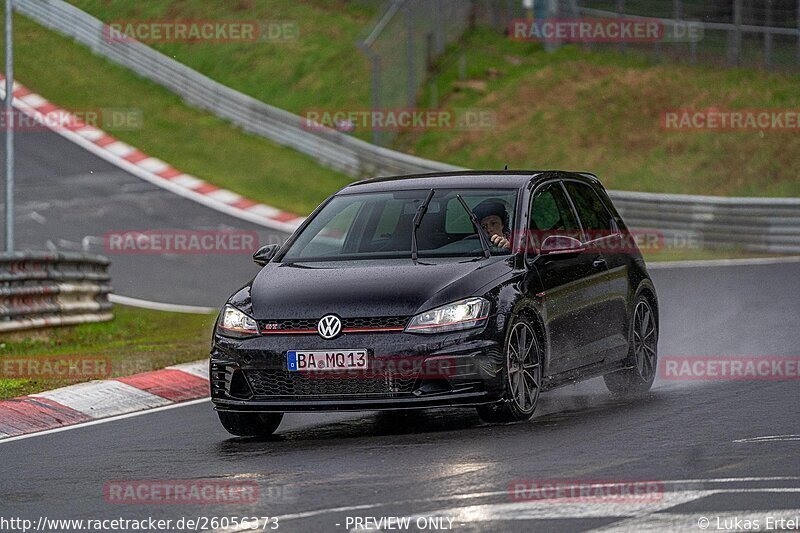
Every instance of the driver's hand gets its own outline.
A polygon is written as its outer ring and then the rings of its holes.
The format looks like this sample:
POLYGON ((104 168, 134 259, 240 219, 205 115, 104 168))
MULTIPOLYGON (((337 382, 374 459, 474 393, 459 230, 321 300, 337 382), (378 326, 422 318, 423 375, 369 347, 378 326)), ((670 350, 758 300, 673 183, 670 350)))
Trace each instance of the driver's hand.
POLYGON ((509 240, 498 234, 490 236, 490 241, 497 247, 510 249, 510 244, 509 240))

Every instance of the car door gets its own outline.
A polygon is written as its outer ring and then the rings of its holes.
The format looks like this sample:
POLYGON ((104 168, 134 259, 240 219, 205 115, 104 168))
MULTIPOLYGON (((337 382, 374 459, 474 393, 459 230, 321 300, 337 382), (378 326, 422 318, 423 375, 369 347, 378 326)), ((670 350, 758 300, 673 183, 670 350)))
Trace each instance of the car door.
POLYGON ((593 187, 586 183, 574 180, 564 180, 564 185, 575 209, 585 234, 587 248, 594 251, 605 263, 606 274, 603 279, 602 298, 597 302, 603 321, 602 340, 597 347, 596 358, 612 360, 624 358, 627 354, 627 326, 628 320, 627 297, 630 292, 628 271, 627 248, 613 216, 593 187))
MULTIPOLYGON (((538 271, 542 286, 539 292, 530 296, 541 298, 543 319, 546 331, 549 357, 544 371, 549 375, 578 368, 596 360, 594 353, 605 335, 602 313, 602 302, 605 297, 604 278, 606 270, 599 253, 589 252, 544 255, 537 252, 529 264, 538 271)), ((530 237, 537 249, 548 236, 561 235, 584 239, 583 232, 574 209, 561 182, 554 180, 537 186, 530 203, 529 222, 530 237)))

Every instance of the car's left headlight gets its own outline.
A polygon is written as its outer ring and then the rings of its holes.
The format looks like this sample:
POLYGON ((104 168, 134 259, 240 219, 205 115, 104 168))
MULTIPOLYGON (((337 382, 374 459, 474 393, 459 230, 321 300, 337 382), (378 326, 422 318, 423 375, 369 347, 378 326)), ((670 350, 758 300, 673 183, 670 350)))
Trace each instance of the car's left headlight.
POLYGON ((217 324, 217 332, 224 336, 239 338, 243 338, 257 336, 259 332, 257 323, 254 319, 238 309, 228 304, 223 309, 217 324))
POLYGON ((479 297, 474 297, 451 303, 419 314, 413 317, 406 328, 406 332, 423 333, 436 333, 463 330, 478 327, 484 325, 488 319, 490 304, 486 299, 479 297))

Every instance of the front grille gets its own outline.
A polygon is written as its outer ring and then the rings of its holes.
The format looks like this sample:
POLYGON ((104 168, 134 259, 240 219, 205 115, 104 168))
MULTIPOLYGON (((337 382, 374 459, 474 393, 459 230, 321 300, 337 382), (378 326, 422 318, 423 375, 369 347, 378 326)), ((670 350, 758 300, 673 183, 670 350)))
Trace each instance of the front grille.
POLYGON ((350 328, 404 328, 408 320, 408 317, 369 317, 367 318, 347 318, 343 319, 343 328, 347 329, 350 328))
POLYGON ((380 376, 355 377, 351 376, 314 376, 308 373, 292 372, 281 370, 249 370, 244 373, 255 397, 297 396, 305 397, 334 396, 346 396, 351 398, 362 397, 394 397, 412 393, 417 379, 416 375, 400 376, 388 374, 380 376))
MULTIPOLYGON (((409 317, 405 316, 389 316, 387 317, 345 318, 342 319, 342 325, 344 330, 353 329, 401 329, 405 327, 408 321, 409 317)), ((264 333, 278 331, 287 332, 296 331, 303 332, 316 330, 319 319, 280 319, 278 320, 265 320, 259 321, 259 326, 264 333)))

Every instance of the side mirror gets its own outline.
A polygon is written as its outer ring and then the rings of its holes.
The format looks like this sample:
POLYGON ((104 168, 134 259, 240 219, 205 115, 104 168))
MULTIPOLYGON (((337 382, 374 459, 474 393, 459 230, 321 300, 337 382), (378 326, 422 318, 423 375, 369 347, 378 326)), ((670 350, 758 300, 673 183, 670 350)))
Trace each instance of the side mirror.
POLYGON ((572 237, 557 235, 552 235, 545 238, 541 245, 540 254, 543 255, 557 255, 578 254, 584 252, 586 249, 584 245, 578 240, 572 237))
POLYGON ((263 266, 267 264, 274 256, 280 248, 280 246, 276 244, 268 245, 259 248, 253 255, 253 260, 257 265, 263 266))

